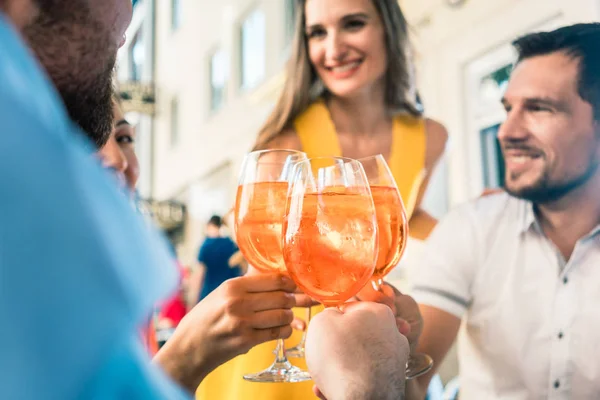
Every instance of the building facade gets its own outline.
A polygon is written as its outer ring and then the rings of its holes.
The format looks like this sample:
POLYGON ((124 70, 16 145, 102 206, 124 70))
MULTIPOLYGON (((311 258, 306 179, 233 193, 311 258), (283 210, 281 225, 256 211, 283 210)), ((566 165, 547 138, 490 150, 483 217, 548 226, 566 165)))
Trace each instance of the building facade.
MULTIPOLYGON (((148 196, 162 200, 173 200, 185 204, 188 212, 184 240, 179 249, 183 261, 191 261, 202 238, 205 221, 214 213, 224 214, 233 206, 238 172, 243 155, 251 148, 259 128, 276 100, 283 81, 283 68, 288 55, 294 17, 293 0, 229 0, 209 2, 190 0, 140 0, 136 6, 153 4, 153 46, 144 53, 153 63, 143 69, 151 69, 156 97, 155 113, 148 123, 152 126, 149 143, 143 144, 145 133, 140 132, 140 156, 143 160, 143 181, 139 190, 148 190, 148 196)), ((597 20, 600 15, 600 0, 402 0, 401 5, 411 25, 416 51, 418 85, 427 115, 442 122, 448 129, 450 136, 447 152, 431 183, 425 201, 425 208, 437 217, 443 215, 448 208, 479 195, 484 188, 501 186, 503 166, 495 135, 504 115, 499 99, 507 81, 514 56, 510 41, 523 33, 578 22, 597 20)), ((120 61, 122 67, 136 53, 125 48, 120 61)), ((135 45, 135 33, 128 38, 128 45, 135 45)))

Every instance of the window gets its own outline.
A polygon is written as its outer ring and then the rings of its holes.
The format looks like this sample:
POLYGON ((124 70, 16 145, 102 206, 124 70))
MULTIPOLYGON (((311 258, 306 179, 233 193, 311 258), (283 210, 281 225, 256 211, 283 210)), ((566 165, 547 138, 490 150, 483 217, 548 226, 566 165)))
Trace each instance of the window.
POLYGON ((175 146, 179 140, 179 133, 180 135, 179 128, 180 130, 179 123, 180 118, 179 101, 175 96, 171 101, 170 110, 170 142, 171 146, 175 146))
POLYGON ((504 186, 505 176, 505 165, 499 141, 497 135, 500 125, 496 124, 480 131, 481 147, 484 182, 484 188, 496 188, 504 186))
MULTIPOLYGON (((500 144, 497 138, 497 134, 500 126, 498 123, 491 123, 484 118, 479 130, 481 147, 483 174, 483 183, 485 188, 497 188, 504 186, 505 176, 505 166, 500 144)), ((490 110, 500 108, 500 101, 506 89, 512 69, 512 64, 506 64, 494 70, 481 78, 479 82, 477 103, 481 110, 490 110)), ((483 111, 483 116, 490 114, 483 111)))
POLYGON ((508 64, 483 77, 480 81, 478 90, 479 94, 479 102, 484 105, 489 104, 496 106, 498 105, 506 89, 512 69, 512 64, 508 64))
POLYGON ((181 0, 171 0, 171 28, 173 31, 178 29, 181 23, 181 0))
POLYGON ((136 34, 129 49, 130 53, 130 64, 131 68, 130 73, 130 77, 132 81, 140 81, 142 77, 144 62, 145 64, 145 51, 143 39, 143 33, 141 28, 136 34))
POLYGON ((296 6, 296 0, 285 0, 285 15, 286 27, 285 25, 286 33, 285 31, 286 37, 286 47, 290 44, 293 39, 295 29, 296 17, 297 13, 296 6))
POLYGON ((243 22, 241 28, 241 87, 245 89, 250 89, 255 87, 263 80, 265 73, 266 43, 266 34, 265 17, 263 12, 259 10, 254 10, 243 22))
POLYGON ((221 108, 225 101, 226 93, 226 87, 229 76, 229 67, 226 53, 222 50, 219 49, 213 53, 210 59, 210 107, 213 112, 221 108))

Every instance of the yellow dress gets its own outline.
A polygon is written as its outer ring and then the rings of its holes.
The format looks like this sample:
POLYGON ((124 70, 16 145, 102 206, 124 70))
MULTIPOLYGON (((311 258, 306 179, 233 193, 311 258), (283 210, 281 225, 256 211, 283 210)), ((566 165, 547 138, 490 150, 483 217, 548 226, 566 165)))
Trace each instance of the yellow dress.
MULTIPOLYGON (((243 380, 243 374, 259 372, 268 367, 274 360, 275 342, 270 342, 255 347, 246 354, 238 357, 221 366, 206 377, 196 392, 196 400, 313 400, 318 398, 312 392, 313 382, 275 384, 271 383, 252 383, 243 380)), ((388 163, 395 179, 410 218, 414 209, 416 199, 424 174, 425 149, 426 143, 424 120, 403 115, 395 118, 393 125, 393 143, 388 163)), ((335 128, 326 105, 321 101, 317 101, 295 120, 294 124, 296 132, 308 157, 327 156, 341 156, 341 150, 335 128)), ((302 332, 295 332, 286 342, 286 348, 292 347, 298 344, 302 336, 302 332)), ((291 363, 306 370, 305 359, 289 358, 291 363)), ((305 318, 305 309, 295 309, 294 313, 301 318, 305 318)), ((313 315, 321 310, 322 306, 313 308, 313 315)))

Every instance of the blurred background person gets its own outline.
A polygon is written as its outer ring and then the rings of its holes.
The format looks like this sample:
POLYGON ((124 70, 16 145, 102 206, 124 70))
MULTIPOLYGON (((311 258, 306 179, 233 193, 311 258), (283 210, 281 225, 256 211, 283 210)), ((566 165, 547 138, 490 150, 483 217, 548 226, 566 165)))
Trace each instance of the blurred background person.
POLYGON ((241 269, 236 265, 230 266, 230 260, 232 256, 239 252, 237 246, 230 237, 222 235, 221 230, 223 223, 222 217, 214 214, 209 220, 206 226, 206 237, 200 248, 197 259, 198 262, 190 277, 188 296, 188 308, 192 308, 196 304, 203 299, 224 282, 232 278, 237 277, 242 275, 241 269))
MULTIPOLYGON (((286 81, 278 102, 259 133, 254 149, 294 149, 306 152, 308 157, 333 156, 361 158, 383 153, 391 169, 407 210, 411 235, 420 240, 426 238, 437 221, 420 207, 431 175, 445 148, 447 137, 446 129, 439 123, 424 117, 417 96, 407 23, 396 0, 303 0, 296 3, 296 30, 286 73, 286 81)), ((232 382, 224 378, 240 371, 249 371, 268 366, 272 359, 273 343, 266 343, 235 359, 209 376, 198 391, 198 399, 238 399, 242 393, 249 398, 280 399, 305 399, 314 397, 311 383, 257 385, 239 380, 232 382)), ((301 334, 297 333, 285 344, 289 347, 294 346, 301 340, 301 334)), ((290 358, 291 363, 306 369, 304 360, 290 358)), ((296 317, 305 318, 304 310, 295 310, 296 317)))
POLYGON ((156 315, 156 336, 155 340, 159 348, 163 346, 172 335, 181 321, 187 313, 188 309, 186 301, 186 296, 188 284, 189 276, 188 272, 184 266, 177 262, 177 266, 180 276, 179 290, 170 298, 159 306, 156 315))

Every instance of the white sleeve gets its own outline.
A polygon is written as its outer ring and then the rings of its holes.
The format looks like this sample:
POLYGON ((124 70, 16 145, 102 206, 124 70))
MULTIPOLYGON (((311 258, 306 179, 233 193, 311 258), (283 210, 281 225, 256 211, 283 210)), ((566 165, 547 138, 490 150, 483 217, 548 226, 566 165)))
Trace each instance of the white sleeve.
POLYGON ((461 318, 469 307, 472 301, 472 284, 476 273, 477 263, 476 249, 480 248, 480 240, 477 236, 471 210, 472 204, 467 204, 452 211, 440 221, 426 242, 421 263, 413 267, 411 280, 412 286, 411 294, 418 303, 434 307, 447 312, 461 318))

